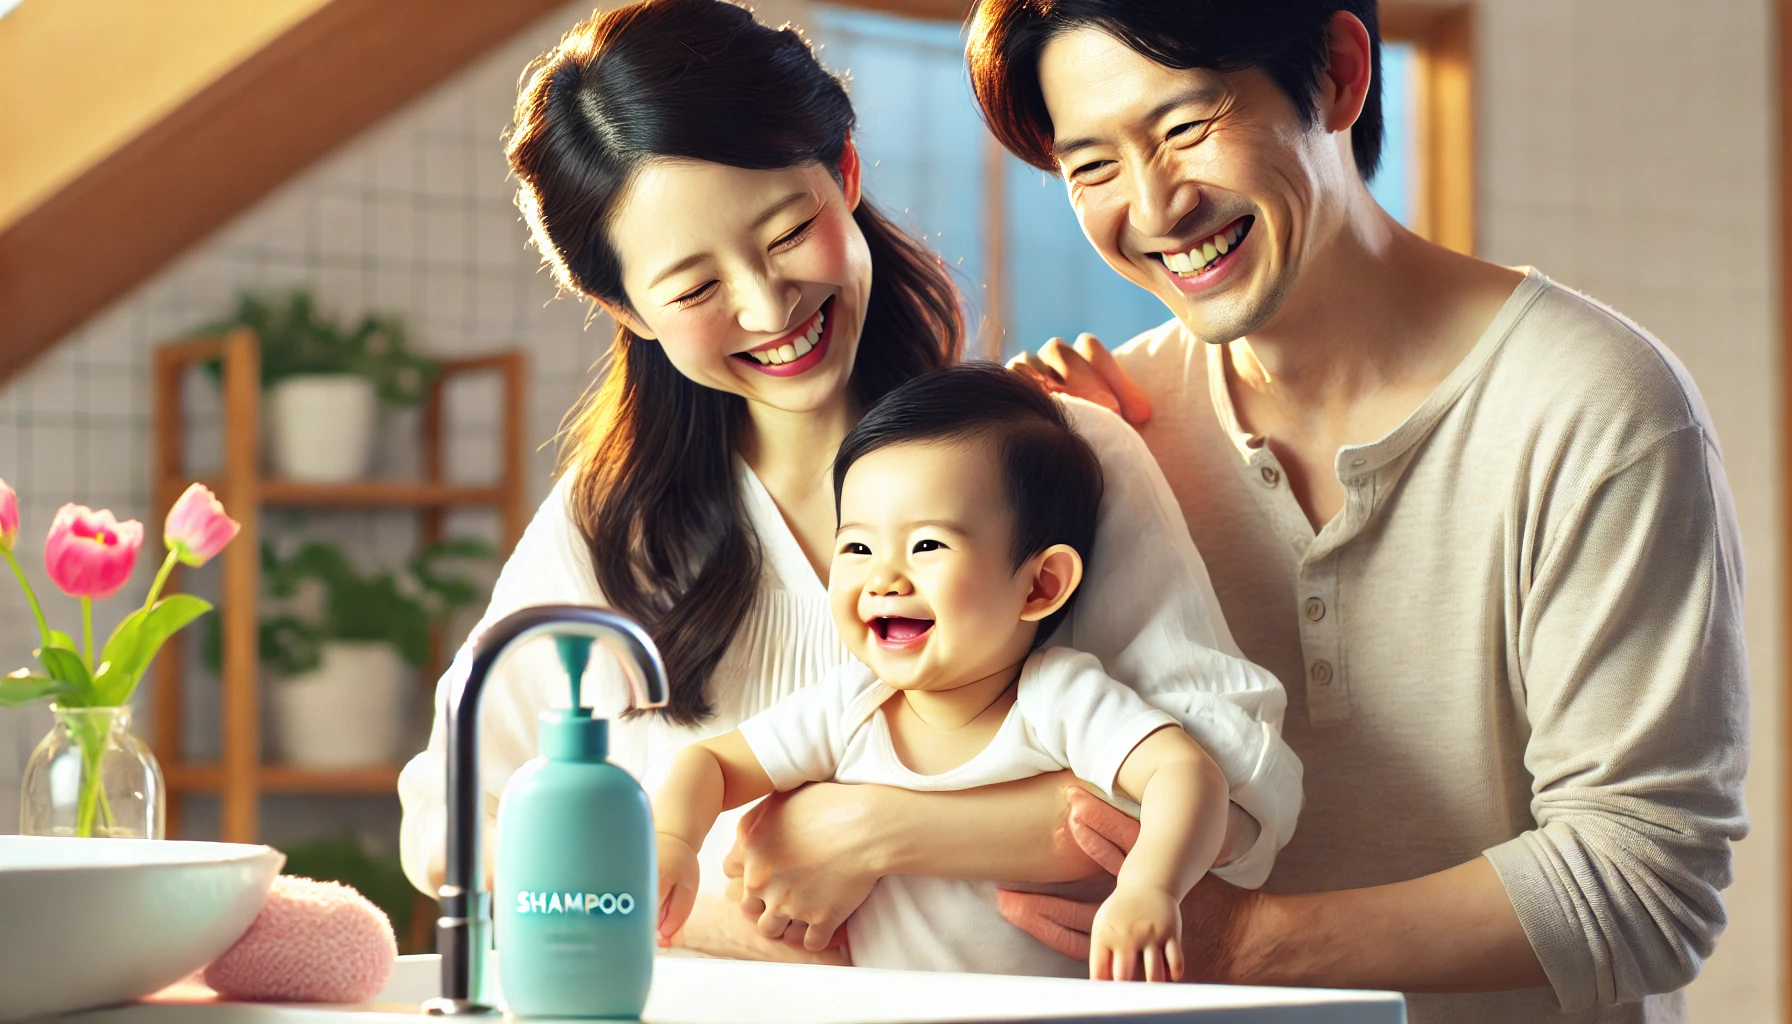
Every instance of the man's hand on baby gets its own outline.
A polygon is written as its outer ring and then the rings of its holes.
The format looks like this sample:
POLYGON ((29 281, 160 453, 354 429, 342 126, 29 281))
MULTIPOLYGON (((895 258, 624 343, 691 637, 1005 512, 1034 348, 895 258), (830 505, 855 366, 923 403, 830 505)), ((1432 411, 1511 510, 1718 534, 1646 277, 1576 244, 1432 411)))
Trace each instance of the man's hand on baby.
POLYGON ((665 833, 657 833, 657 850, 659 887, 658 897, 661 914, 658 931, 660 945, 665 946, 684 924, 690 914, 699 888, 700 868, 696 851, 682 838, 665 833))
POLYGON ((1181 981, 1184 971, 1181 943, 1182 918, 1178 899, 1164 890, 1145 885, 1121 886, 1099 907, 1090 932, 1090 977, 1095 980, 1181 981))
POLYGON ((1101 342, 1091 334, 1084 333, 1068 344, 1061 338, 1052 338, 1036 353, 1024 352, 1008 361, 1007 367, 1038 383, 1048 391, 1070 394, 1114 411, 1135 426, 1144 424, 1151 417, 1151 404, 1145 392, 1125 372, 1101 342))

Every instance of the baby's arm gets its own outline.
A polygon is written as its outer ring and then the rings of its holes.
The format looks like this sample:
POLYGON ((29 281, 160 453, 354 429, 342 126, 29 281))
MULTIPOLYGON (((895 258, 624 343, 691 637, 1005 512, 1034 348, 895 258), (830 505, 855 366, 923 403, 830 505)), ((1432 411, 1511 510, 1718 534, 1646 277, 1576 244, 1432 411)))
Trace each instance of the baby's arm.
POLYGON ((1144 980, 1180 980, 1183 974, 1180 902, 1214 864, 1226 835, 1228 803, 1228 782, 1216 763, 1199 744, 1178 728, 1166 727, 1150 734, 1130 752, 1120 767, 1115 787, 1142 805, 1139 839, 1120 870, 1115 891, 1100 907, 1091 929, 1090 970, 1092 979, 1135 980, 1142 959, 1144 980))
POLYGON ((721 812, 770 794, 775 786, 739 730, 735 731, 687 746, 675 755, 669 773, 653 800, 653 815, 657 836, 660 917, 659 930, 662 942, 677 932, 689 915, 701 880, 697 852, 721 812))

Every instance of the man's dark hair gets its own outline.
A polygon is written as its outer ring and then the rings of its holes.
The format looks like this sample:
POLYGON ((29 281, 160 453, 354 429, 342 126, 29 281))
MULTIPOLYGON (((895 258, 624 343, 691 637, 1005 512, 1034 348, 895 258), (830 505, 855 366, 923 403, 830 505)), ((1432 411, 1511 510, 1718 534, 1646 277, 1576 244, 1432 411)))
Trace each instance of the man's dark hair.
MULTIPOLYGON (((839 446, 833 467, 837 519, 845 477, 855 462, 879 450, 906 443, 989 443, 1000 466, 1012 521, 1011 556, 1015 570, 1049 546, 1061 543, 1074 548, 1087 564, 1094 542, 1103 485, 1102 468, 1090 445, 1073 430, 1061 406, 1034 383, 992 362, 971 361, 922 374, 889 391, 860 421, 839 446)), ((1070 602, 1040 622, 1034 645, 1045 641, 1068 611, 1070 602)))
POLYGON ((973 89, 990 130, 1016 157, 1049 172, 1058 170, 1051 154, 1053 131, 1038 79, 1038 60, 1046 44, 1058 34, 1084 28, 1098 29, 1159 64, 1178 69, 1201 68, 1224 72, 1259 67, 1277 84, 1309 126, 1317 115, 1317 94, 1328 60, 1327 26, 1340 10, 1354 15, 1366 26, 1372 42, 1372 82, 1351 136, 1355 163, 1365 182, 1374 176, 1380 160, 1384 132, 1377 0, 978 0, 972 12, 967 57, 973 89))

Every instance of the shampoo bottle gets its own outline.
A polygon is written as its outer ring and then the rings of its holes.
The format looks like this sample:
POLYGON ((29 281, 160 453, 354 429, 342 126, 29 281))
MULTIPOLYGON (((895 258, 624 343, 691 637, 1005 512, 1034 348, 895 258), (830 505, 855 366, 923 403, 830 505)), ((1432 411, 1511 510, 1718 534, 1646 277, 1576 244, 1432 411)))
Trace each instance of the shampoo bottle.
POLYGON ((538 727, 540 756, 518 769, 505 789, 499 806, 494 909, 501 989, 511 1014, 531 1016, 637 1019, 648 997, 655 947, 657 882, 654 834, 648 797, 631 774, 607 761, 607 722, 579 706, 578 686, 590 652, 588 638, 556 637, 574 696, 570 709, 542 712, 538 727))

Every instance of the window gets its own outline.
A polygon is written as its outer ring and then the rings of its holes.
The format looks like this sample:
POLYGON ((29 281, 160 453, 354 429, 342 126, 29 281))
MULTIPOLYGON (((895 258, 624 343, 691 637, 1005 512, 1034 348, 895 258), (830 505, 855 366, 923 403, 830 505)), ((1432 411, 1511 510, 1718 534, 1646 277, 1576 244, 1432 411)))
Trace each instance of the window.
MULTIPOLYGON (((817 4, 811 25, 824 65, 846 76, 860 124, 856 139, 864 164, 865 194, 884 212, 943 256, 965 294, 972 355, 1005 358, 1055 336, 1069 338, 1087 330, 1113 346, 1169 318, 1161 302, 1110 270, 1084 238, 1059 179, 1022 163, 1000 149, 980 121, 964 68, 961 26, 955 21, 906 18, 884 12, 817 4)), ((1419 233, 1464 250, 1473 249, 1471 183, 1468 179, 1467 8, 1384 4, 1384 108, 1388 134, 1381 169, 1370 188, 1385 209, 1419 233), (1445 160, 1436 155, 1439 146, 1462 146, 1445 160)))

